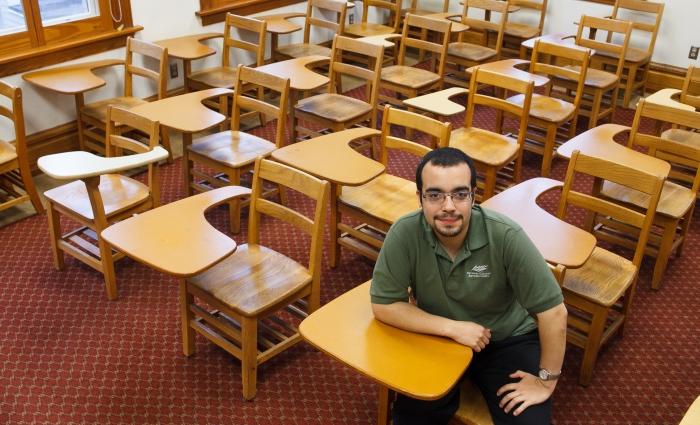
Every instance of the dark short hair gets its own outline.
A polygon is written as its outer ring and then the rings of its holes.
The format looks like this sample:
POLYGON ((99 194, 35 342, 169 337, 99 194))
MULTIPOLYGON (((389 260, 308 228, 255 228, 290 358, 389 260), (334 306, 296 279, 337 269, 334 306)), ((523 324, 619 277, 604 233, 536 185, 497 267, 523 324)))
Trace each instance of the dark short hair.
POLYGON ((429 163, 435 166, 445 167, 449 167, 464 163, 468 165, 471 175, 471 181, 470 183, 472 190, 475 190, 477 185, 477 172, 473 160, 465 153, 458 149, 450 147, 444 147, 432 150, 423 157, 416 170, 416 185, 419 192, 422 192, 423 183, 422 178, 422 172, 425 165, 429 163))

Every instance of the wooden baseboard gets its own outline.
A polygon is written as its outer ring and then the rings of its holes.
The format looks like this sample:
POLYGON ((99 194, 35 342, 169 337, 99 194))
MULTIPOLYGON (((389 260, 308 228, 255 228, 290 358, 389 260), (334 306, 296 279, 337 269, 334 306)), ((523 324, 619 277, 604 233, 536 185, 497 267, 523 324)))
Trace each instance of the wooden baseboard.
POLYGON ((646 86, 646 91, 649 93, 653 93, 664 88, 670 88, 681 89, 687 69, 670 65, 660 64, 652 62, 650 68, 649 74, 646 86))

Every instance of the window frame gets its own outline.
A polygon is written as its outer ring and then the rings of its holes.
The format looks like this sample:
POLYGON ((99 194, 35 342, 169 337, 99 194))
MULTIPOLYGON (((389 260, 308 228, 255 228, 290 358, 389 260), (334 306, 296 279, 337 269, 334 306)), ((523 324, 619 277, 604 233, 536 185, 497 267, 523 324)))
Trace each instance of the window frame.
POLYGON ((195 13, 201 20, 203 26, 225 21, 225 14, 230 12, 242 15, 247 15, 282 7, 297 3, 300 3, 306 0, 199 0, 200 8, 195 13))
POLYGON ((129 0, 95 0, 100 10, 96 16, 44 26, 41 21, 38 0, 21 0, 25 16, 27 30, 0 36, 0 77, 19 73, 49 65, 117 48, 125 45, 126 38, 143 28, 132 24, 131 6, 129 0), (117 10, 121 7, 121 21, 112 20, 110 8, 117 10))

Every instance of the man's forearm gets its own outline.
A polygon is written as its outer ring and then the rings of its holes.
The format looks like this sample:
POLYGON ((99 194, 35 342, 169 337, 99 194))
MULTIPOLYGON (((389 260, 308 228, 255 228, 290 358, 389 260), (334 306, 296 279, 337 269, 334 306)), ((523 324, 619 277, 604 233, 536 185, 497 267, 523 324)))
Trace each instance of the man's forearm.
POLYGON ((540 367, 546 369, 551 372, 556 372, 560 371, 562 367, 566 343, 567 311, 563 303, 537 315, 541 349, 540 362, 540 367))
POLYGON ((413 332, 435 335, 452 338, 450 330, 453 320, 428 313, 414 305, 407 302, 396 302, 391 304, 372 304, 373 313, 378 320, 401 329, 413 332))

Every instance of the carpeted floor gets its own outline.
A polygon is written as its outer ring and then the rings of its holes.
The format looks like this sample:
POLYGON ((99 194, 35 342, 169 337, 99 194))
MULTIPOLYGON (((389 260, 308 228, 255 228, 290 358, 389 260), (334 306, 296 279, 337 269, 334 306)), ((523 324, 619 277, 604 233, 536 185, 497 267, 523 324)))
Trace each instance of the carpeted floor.
MULTIPOLYGON (((376 416, 376 387, 370 380, 302 343, 259 368, 257 398, 252 402, 242 401, 239 363, 222 350, 198 337, 196 355, 188 359, 182 355, 176 281, 127 259, 116 266, 120 300, 107 302, 101 274, 69 258, 63 271, 53 269, 45 215, 37 215, 0 229, 0 342, 0 424, 169 424, 373 424, 376 416)), ((617 338, 601 352, 591 385, 587 389, 576 384, 582 351, 568 347, 563 374, 554 397, 555 424, 676 424, 700 391, 700 270, 699 219, 697 211, 682 258, 672 259, 660 291, 650 290, 651 261, 647 259, 641 272, 634 307, 623 339, 617 338)), ((339 268, 323 268, 321 297, 324 303, 371 277, 372 263, 344 250, 339 268)), ((265 222, 266 243, 302 258, 306 246, 273 223, 265 222)), ((163 167, 163 202, 170 202, 181 197, 180 161, 163 167)), ((400 156, 392 159, 389 171, 411 177, 416 161, 400 156)), ((539 157, 526 154, 524 179, 539 173, 539 157)), ((210 213, 211 222, 226 232, 226 209, 220 208, 210 213)), ((562 179, 567 161, 555 159, 552 177, 562 179)), ((634 111, 621 110, 616 121, 629 126, 634 111)), ((477 126, 491 123, 491 115, 479 112, 477 126)), ((290 205, 306 205, 295 196, 290 205)), ((269 124, 257 134, 274 131, 269 124)), ((246 241, 244 228, 236 241, 246 241)), ((550 209, 555 199, 546 199, 545 204, 550 209)), ((460 125, 462 116, 455 118, 455 126, 460 125)))

